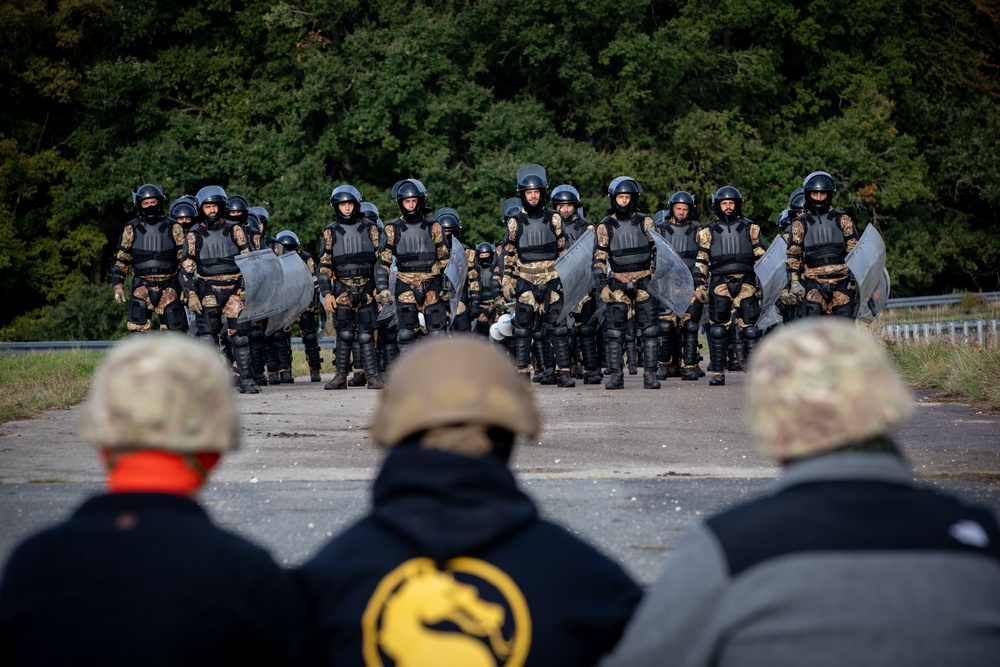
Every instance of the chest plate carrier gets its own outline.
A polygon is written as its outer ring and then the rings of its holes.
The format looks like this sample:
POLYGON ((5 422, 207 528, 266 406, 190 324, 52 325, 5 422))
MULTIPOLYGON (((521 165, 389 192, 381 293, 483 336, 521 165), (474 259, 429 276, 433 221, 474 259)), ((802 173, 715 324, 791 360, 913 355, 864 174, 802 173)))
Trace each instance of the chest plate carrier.
POLYGON ((431 230, 431 222, 427 220, 414 224, 402 222, 396 224, 396 248, 397 270, 402 272, 429 273, 437 259, 435 246, 431 230))
POLYGON ((566 239, 567 247, 577 240, 587 229, 590 224, 588 220, 575 216, 570 222, 564 219, 563 230, 566 239))
POLYGON ((332 225, 333 237, 333 246, 331 254, 334 273, 337 278, 373 276, 376 259, 376 248, 371 239, 370 222, 362 221, 351 224, 340 224, 332 225))
POLYGON ((239 253, 239 249, 232 237, 234 224, 226 223, 215 227, 198 230, 203 239, 197 261, 198 273, 203 276, 212 276, 241 273, 234 259, 239 253))
POLYGON ((144 276, 162 274, 174 274, 177 269, 177 249, 171 233, 171 223, 167 220, 152 226, 139 222, 134 224, 135 236, 132 247, 133 271, 136 276, 144 276))
POLYGON ((652 263, 652 257, 649 240, 643 228, 644 215, 637 214, 628 221, 621 222, 614 218, 609 218, 608 230, 611 235, 609 250, 609 255, 612 272, 629 272, 646 270, 650 268, 652 263))
POLYGON ((811 215, 806 216, 803 220, 805 231, 803 244, 804 248, 806 265, 811 268, 833 264, 843 264, 846 256, 846 242, 842 231, 839 225, 839 219, 844 212, 834 209, 821 216, 811 215))
POLYGON ((530 218, 525 214, 521 213, 517 217, 521 227, 520 234, 517 240, 517 244, 521 262, 554 261, 558 256, 557 240, 550 223, 551 215, 534 218, 530 218))
POLYGON ((712 239, 710 251, 711 257, 710 269, 712 273, 723 274, 746 273, 752 269, 755 259, 749 233, 749 221, 742 217, 736 222, 729 224, 723 224, 716 221, 711 225, 712 239))
POLYGON ((481 268, 479 272, 479 284, 480 290, 479 303, 485 305, 491 303, 499 294, 498 284, 493 280, 494 272, 493 267, 481 268))
POLYGON ((696 234, 700 226, 695 222, 687 222, 680 225, 669 224, 662 227, 664 237, 681 258, 690 270, 694 267, 697 251, 696 234))

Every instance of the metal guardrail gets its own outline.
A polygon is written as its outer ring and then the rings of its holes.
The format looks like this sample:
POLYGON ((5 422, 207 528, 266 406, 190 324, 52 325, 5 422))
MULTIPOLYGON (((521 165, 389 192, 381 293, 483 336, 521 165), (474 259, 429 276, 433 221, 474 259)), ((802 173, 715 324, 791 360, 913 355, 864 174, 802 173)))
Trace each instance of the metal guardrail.
MULTIPOLYGON (((929 296, 892 298, 887 300, 886 309, 899 308, 914 308, 947 305, 960 303, 964 297, 971 295, 975 296, 975 293, 967 294, 956 294, 929 296)), ((1000 301, 1000 292, 985 292, 977 294, 985 300, 993 302, 1000 301)))
POLYGON ((900 344, 915 343, 925 344, 934 341, 948 342, 952 344, 967 345, 976 345, 981 348, 988 344, 1000 342, 1000 319, 983 320, 947 321, 883 325, 878 330, 880 335, 887 341, 900 344))

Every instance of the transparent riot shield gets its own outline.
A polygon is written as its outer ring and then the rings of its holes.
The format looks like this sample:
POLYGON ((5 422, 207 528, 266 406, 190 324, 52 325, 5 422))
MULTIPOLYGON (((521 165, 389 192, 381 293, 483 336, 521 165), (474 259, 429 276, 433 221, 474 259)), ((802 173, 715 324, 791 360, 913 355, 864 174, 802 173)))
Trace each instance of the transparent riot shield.
POLYGON ((766 332, 770 329, 783 323, 783 319, 776 306, 773 305, 768 308, 763 310, 761 315, 756 323, 757 328, 762 332, 766 332))
POLYGON ((594 287, 594 282, 592 269, 595 235, 593 229, 588 229, 577 239, 563 255, 556 259, 554 267, 559 277, 563 287, 563 302, 559 320, 560 324, 566 321, 572 311, 594 287))
POLYGON ((521 202, 519 198, 513 197, 505 200, 500 207, 500 211, 501 217, 504 223, 511 217, 521 210, 521 202))
POLYGON ((664 305, 676 313, 684 313, 690 304, 694 289, 693 279, 690 270, 681 258, 668 242, 657 231, 651 234, 656 247, 656 258, 653 275, 649 285, 649 292, 664 305))
POLYGON ((761 291, 760 306, 763 313, 776 304, 781 293, 787 283, 787 272, 786 268, 787 246, 780 234, 775 237, 771 245, 765 253, 755 264, 754 269, 761 291))
POLYGON ((458 307, 467 284, 468 262, 463 244, 453 237, 452 240, 449 260, 444 270, 444 275, 450 284, 450 294, 449 301, 451 320, 449 324, 450 329, 458 312, 458 307))
POLYGON ((861 302, 857 319, 867 323, 871 322, 884 310, 890 295, 891 285, 889 275, 887 270, 884 268, 882 274, 870 298, 866 302, 861 302))
MULTIPOLYGON (((390 326, 398 324, 398 321, 395 300, 391 304, 381 306, 377 318, 377 322, 390 321, 390 326)), ((389 272, 388 285, 388 290, 395 298, 395 289, 398 270, 395 256, 393 257, 389 272)))
POLYGON ((283 275, 278 256, 269 248, 235 256, 235 261, 243 276, 245 295, 244 307, 238 319, 239 322, 256 321, 276 315, 284 309, 284 303, 282 298, 283 286, 283 275))
POLYGON ((269 335, 290 325, 309 307, 313 299, 314 289, 313 276, 306 264, 296 252, 288 252, 278 258, 281 269, 282 281, 281 292, 282 310, 275 315, 268 318, 267 327, 265 333, 269 335))
POLYGON ((845 262, 852 274, 858 286, 858 300, 860 304, 866 304, 876 289, 885 269, 886 255, 883 239, 874 225, 869 224, 855 247, 847 256, 845 262))
POLYGON ((537 164, 527 164, 518 168, 516 176, 518 185, 527 176, 532 175, 539 176, 544 183, 547 183, 547 177, 545 168, 537 164))

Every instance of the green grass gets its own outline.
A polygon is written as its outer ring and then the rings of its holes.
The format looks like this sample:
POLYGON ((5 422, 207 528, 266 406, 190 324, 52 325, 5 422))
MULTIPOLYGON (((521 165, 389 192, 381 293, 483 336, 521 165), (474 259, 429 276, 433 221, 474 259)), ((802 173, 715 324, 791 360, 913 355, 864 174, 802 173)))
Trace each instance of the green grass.
POLYGON ((103 358, 106 352, 71 350, 54 352, 14 354, 0 354, 0 423, 15 419, 35 416, 47 410, 66 407, 79 402, 86 396, 94 370, 103 358))
POLYGON ((933 342, 929 344, 888 344, 887 350, 898 366, 907 382, 915 389, 929 389, 939 391, 942 399, 969 401, 979 408, 994 414, 1000 414, 1000 341, 994 341, 983 349, 974 346, 952 345, 946 342, 933 342))

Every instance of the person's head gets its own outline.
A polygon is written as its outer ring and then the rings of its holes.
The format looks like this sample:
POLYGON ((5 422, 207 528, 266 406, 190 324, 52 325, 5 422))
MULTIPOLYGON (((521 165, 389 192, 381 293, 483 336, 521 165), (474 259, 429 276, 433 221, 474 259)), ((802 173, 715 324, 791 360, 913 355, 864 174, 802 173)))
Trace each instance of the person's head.
POLYGON ((266 231, 269 220, 269 214, 265 207, 259 206, 252 206, 249 211, 249 215, 257 219, 256 232, 263 234, 266 231))
POLYGON ((833 194, 837 190, 833 179, 827 172, 817 171, 808 175, 803 182, 803 189, 805 197, 805 209, 815 214, 823 214, 831 209, 833 194))
POLYGON ((133 194, 133 199, 137 214, 142 221, 148 223, 153 223, 158 222, 164 218, 164 205, 165 197, 160 187, 150 184, 144 184, 133 194))
POLYGON ((612 181, 608 188, 608 194, 610 202, 609 212, 620 220, 625 220, 630 218, 634 215, 642 189, 636 180, 628 176, 619 176, 612 181))
POLYGON ((418 180, 412 178, 397 182, 392 188, 391 195, 396 200, 403 219, 408 222, 418 222, 431 211, 427 203, 427 192, 425 186, 418 180))
POLYGON ((225 216, 227 221, 236 223, 242 225, 246 225, 250 208, 247 199, 241 195, 236 194, 227 196, 225 211, 225 216))
POLYGON ((738 189, 733 186, 726 185, 720 188, 715 194, 713 198, 713 205, 714 211, 720 220, 726 222, 730 222, 734 221, 742 216, 742 210, 744 201, 741 194, 738 189))
POLYGON ((446 238, 450 245, 450 238, 453 236, 459 239, 461 238, 462 224, 459 214, 455 209, 446 207, 437 210, 434 215, 434 219, 438 221, 446 238))
POLYGON ((186 229, 190 228, 197 219, 198 216, 195 202, 191 201, 187 195, 172 202, 169 215, 186 229))
POLYGON ((520 198, 512 198, 507 199, 501 204, 500 209, 502 222, 506 225, 507 221, 512 217, 518 214, 521 210, 521 202, 520 198))
POLYGON ((372 202, 362 202, 360 208, 362 214, 366 219, 375 224, 381 229, 383 225, 378 208, 372 202))
POLYGON ((171 333, 156 333, 128 340, 113 349, 95 373, 88 400, 82 414, 79 430, 81 437, 99 447, 109 470, 108 484, 112 491, 159 492, 190 494, 198 489, 222 453, 237 448, 239 433, 231 376, 223 364, 217 349, 202 341, 171 333))
POLYGON ((568 220, 573 218, 581 204, 579 192, 573 186, 566 184, 562 184, 553 189, 550 199, 555 209, 563 218, 568 220))
POLYGON ((491 454, 507 460, 515 436, 534 437, 540 429, 540 418, 529 391, 506 358, 489 343, 469 335, 449 338, 438 338, 421 343, 397 362, 389 372, 386 388, 380 394, 371 425, 371 438, 381 448, 393 448, 407 441, 426 449, 436 449, 478 458, 491 454))
POLYGON ((797 188, 790 194, 788 207, 789 221, 793 220, 805 211, 805 196, 803 188, 797 188))
POLYGON ((887 436, 892 428, 912 412, 912 396, 881 346, 869 334, 843 318, 807 318, 785 327, 764 339, 751 358, 747 392, 749 429, 758 448, 784 463, 829 451, 856 446, 887 436))
POLYGON ((681 224, 687 221, 694 211, 696 207, 694 198, 691 193, 684 191, 678 191, 671 196, 668 202, 668 208, 671 214, 671 221, 676 224, 681 224))
POLYGON ((540 214, 548 200, 548 185, 544 168, 539 165, 525 165, 518 169, 518 177, 517 188, 521 204, 527 214, 534 215, 540 214))
POLYGON ((290 230, 283 230, 276 235, 276 240, 278 244, 280 244, 285 252, 296 252, 299 250, 300 244, 299 240, 296 234, 290 230))
POLYGON ((332 192, 330 199, 331 204, 334 208, 337 221, 343 223, 349 223, 360 219, 363 215, 360 210, 362 198, 360 193, 355 187, 345 184, 336 187, 332 192))
POLYGON ((214 225, 223 219, 223 212, 228 198, 224 190, 219 186, 212 185, 201 188, 196 196, 196 200, 199 214, 203 222, 208 225, 214 225))
POLYGON ((489 268, 493 265, 495 254, 495 248, 490 242, 481 242, 476 247, 477 264, 482 268, 489 268))

